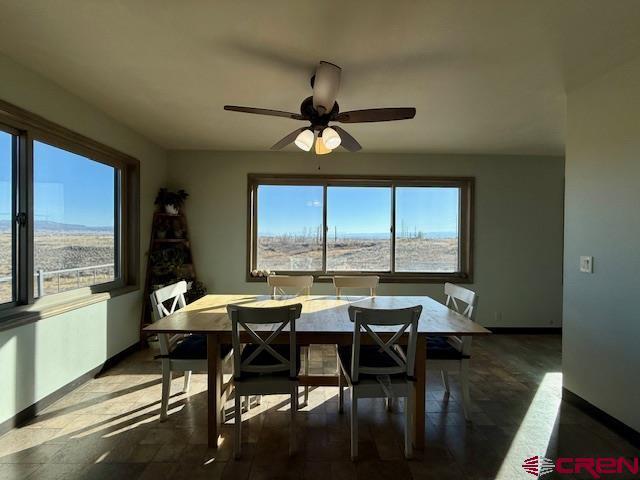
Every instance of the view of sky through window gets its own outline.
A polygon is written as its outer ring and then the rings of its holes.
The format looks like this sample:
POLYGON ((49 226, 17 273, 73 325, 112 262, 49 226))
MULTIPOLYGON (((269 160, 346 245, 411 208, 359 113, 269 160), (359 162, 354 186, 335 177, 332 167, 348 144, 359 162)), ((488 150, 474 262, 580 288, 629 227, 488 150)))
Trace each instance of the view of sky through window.
POLYGON ((458 270, 459 256, 459 189, 450 187, 396 187, 396 272, 454 272, 458 270))
POLYGON ((392 189, 388 187, 341 187, 327 187, 327 271, 385 271, 390 269, 391 223, 391 199, 392 189))
POLYGON ((50 145, 36 141, 34 147, 34 289, 36 297, 114 280, 115 276, 115 201, 116 169, 112 167, 50 145))
POLYGON ((12 135, 6 132, 0 131, 0 303, 4 303, 12 301, 13 297, 13 281, 12 254, 13 250, 12 239, 12 170, 12 135))

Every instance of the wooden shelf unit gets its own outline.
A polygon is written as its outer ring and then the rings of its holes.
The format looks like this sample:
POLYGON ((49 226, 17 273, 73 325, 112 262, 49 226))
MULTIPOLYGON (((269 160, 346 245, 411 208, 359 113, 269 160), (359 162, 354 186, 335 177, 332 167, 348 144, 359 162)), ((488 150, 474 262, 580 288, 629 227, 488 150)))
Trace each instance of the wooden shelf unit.
POLYGON ((185 215, 181 213, 175 215, 162 212, 155 212, 153 216, 149 249, 147 253, 147 264, 140 322, 140 342, 146 343, 148 335, 143 332, 143 328, 153 322, 150 300, 150 296, 156 285, 165 285, 183 279, 190 281, 196 281, 196 272, 191 250, 191 245, 189 240, 187 222, 185 215), (161 273, 157 271, 154 259, 158 252, 174 250, 172 251, 182 250, 186 260, 180 264, 180 271, 167 272, 161 273), (165 226, 168 221, 173 225, 178 225, 182 232, 181 238, 173 238, 167 233, 171 233, 172 229, 165 226), (164 223, 167 237, 158 238, 158 230, 162 223, 164 223))

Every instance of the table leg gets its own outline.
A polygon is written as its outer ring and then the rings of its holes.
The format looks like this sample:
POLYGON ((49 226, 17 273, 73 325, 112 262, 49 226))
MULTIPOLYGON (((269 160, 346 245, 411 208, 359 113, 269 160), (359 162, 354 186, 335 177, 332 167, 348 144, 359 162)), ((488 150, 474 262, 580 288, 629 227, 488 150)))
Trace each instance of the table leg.
POLYGON ((414 390, 412 403, 414 408, 413 417, 413 444, 415 449, 423 449, 425 441, 425 423, 426 401, 426 336, 418 336, 416 349, 415 368, 415 375, 416 381, 414 390))
POLYGON ((208 392, 208 446, 211 448, 217 448, 218 440, 220 412, 219 403, 221 398, 222 374, 219 345, 217 336, 210 333, 207 337, 208 378, 207 382, 208 392))

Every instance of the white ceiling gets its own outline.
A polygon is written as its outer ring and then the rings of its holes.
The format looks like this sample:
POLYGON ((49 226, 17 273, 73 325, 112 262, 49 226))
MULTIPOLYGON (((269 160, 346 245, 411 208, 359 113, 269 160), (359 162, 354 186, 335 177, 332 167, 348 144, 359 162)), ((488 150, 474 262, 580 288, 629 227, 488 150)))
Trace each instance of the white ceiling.
POLYGON ((390 106, 416 106, 415 120, 375 124, 346 125, 348 131, 360 141, 365 151, 410 152, 563 154, 564 150, 565 92, 620 63, 640 55, 640 0, 447 0, 437 1, 363 0, 210 1, 0 0, 0 51, 54 81, 167 149, 264 150, 302 123, 288 119, 264 117, 222 111, 225 103, 297 111, 302 100, 310 94, 309 79, 318 60, 328 60, 343 67, 342 87, 338 99, 342 110, 390 106))

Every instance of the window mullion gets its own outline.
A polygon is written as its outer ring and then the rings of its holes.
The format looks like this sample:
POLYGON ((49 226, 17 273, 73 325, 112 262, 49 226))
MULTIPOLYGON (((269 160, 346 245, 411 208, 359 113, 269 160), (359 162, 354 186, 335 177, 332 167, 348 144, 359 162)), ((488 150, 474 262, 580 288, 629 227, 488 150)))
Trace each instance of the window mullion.
POLYGON ((33 292, 33 224, 34 220, 33 209, 33 140, 27 131, 20 135, 18 142, 18 154, 16 182, 17 190, 17 200, 16 211, 20 220, 15 223, 17 255, 16 263, 17 271, 17 299, 20 304, 32 304, 34 299, 33 292))
POLYGON ((390 246, 391 250, 390 255, 390 272, 395 273, 395 241, 396 233, 396 210, 395 206, 396 200, 396 187, 394 183, 391 187, 391 242, 390 246))
POLYGON ((327 219, 327 186, 326 182, 323 186, 323 236, 322 259, 322 272, 327 274, 327 234, 328 230, 327 219))

